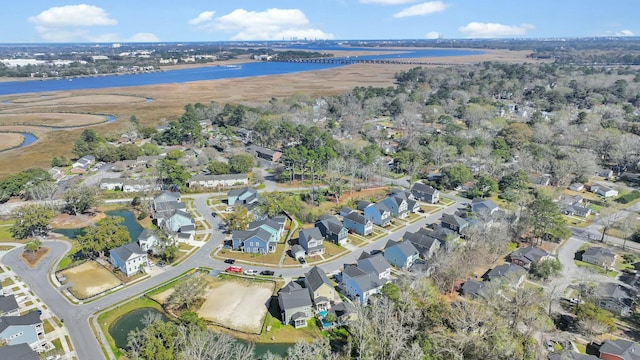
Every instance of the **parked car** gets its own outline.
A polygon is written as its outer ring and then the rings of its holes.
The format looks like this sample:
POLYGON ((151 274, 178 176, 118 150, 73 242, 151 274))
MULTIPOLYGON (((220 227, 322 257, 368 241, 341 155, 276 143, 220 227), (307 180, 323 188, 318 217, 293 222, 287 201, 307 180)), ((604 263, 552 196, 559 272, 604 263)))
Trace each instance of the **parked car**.
POLYGON ((546 343, 547 351, 552 352, 556 351, 555 350, 553 342, 551 340, 547 340, 546 343))
POLYGON ((260 273, 256 270, 250 269, 248 269, 244 271, 244 275, 257 275, 260 273))
POLYGON ((229 273, 241 273, 243 272, 242 267, 238 266, 229 266, 225 271, 229 273))
POLYGON ((233 264, 235 263, 235 259, 225 259, 224 262, 228 264, 233 264))
POLYGON ((299 257, 299 262, 302 264, 306 264, 306 260, 302 257, 300 259, 299 257))
POLYGON ((260 275, 267 276, 274 276, 275 274, 275 272, 270 270, 264 270, 260 272, 260 275))

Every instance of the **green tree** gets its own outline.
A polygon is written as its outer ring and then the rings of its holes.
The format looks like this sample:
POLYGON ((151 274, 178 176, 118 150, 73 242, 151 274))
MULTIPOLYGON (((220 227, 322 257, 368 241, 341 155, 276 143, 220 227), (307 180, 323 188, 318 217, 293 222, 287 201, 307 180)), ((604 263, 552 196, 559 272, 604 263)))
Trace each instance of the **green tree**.
POLYGON ((502 192, 509 190, 521 190, 526 189, 529 179, 527 173, 520 169, 512 173, 504 176, 503 176, 499 183, 499 188, 502 192))
POLYGON ((128 354, 130 359, 176 360, 176 339, 178 335, 178 330, 177 325, 173 322, 168 321, 166 322, 159 318, 152 321, 147 321, 141 329, 137 328, 128 334, 128 354))
POLYGON ((393 283, 388 283, 383 286, 381 290, 381 294, 387 297, 391 300, 396 303, 399 301, 400 295, 400 288, 396 285, 393 283))
POLYGON ((458 163, 449 166, 443 169, 443 173, 444 177, 443 181, 449 188, 454 188, 470 181, 474 178, 469 170, 464 164, 458 163))
POLYGON ((492 154, 493 156, 500 159, 505 160, 509 159, 511 156, 511 149, 509 145, 504 138, 500 137, 495 137, 492 142, 493 149, 492 154))
POLYGON ((168 299, 168 305, 173 308, 178 309, 184 308, 188 309, 193 305, 197 303, 203 299, 207 292, 208 286, 207 276, 202 273, 195 273, 179 283, 174 287, 174 291, 168 299))
POLYGON ((15 221, 10 230, 13 237, 17 239, 24 239, 40 235, 46 235, 51 221, 56 214, 54 210, 47 206, 35 204, 28 204, 15 209, 11 212, 11 216, 15 221))
POLYGON ((79 185, 67 189, 63 196, 65 203, 63 210, 64 211, 72 215, 82 214, 99 205, 98 193, 96 189, 86 186, 79 185))
POLYGON ((512 148, 521 148, 527 144, 533 135, 533 130, 526 123, 522 123, 516 122, 508 125, 502 129, 501 134, 507 144, 512 148))
POLYGON ((249 212, 247 208, 243 206, 236 206, 231 213, 227 216, 227 223, 229 230, 246 230, 250 222, 254 221, 255 218, 253 214, 249 212))
POLYGON ((51 166, 54 167, 64 167, 69 166, 71 165, 71 161, 66 157, 65 156, 61 156, 59 157, 55 157, 52 159, 51 166))
POLYGON ((615 318, 612 313, 590 302, 585 302, 587 303, 577 305, 576 317, 579 327, 584 332, 590 335, 595 336, 610 332, 616 331, 615 318))
POLYGON ((493 194, 497 193, 499 190, 499 185, 495 180, 490 177, 482 175, 478 178, 476 182, 475 187, 480 192, 482 197, 489 197, 493 194))
POLYGON ((210 161, 207 167, 211 174, 215 175, 230 174, 231 172, 231 168, 229 164, 227 162, 215 160, 211 160, 213 161, 210 161))
POLYGON ((174 160, 162 159, 159 163, 160 175, 163 182, 168 186, 173 187, 184 188, 187 182, 191 177, 190 173, 187 169, 185 165, 179 164, 174 160))
POLYGON ((547 260, 541 261, 531 263, 531 267, 530 272, 533 277, 540 279, 547 280, 560 274, 562 270, 562 265, 558 259, 551 259, 547 260))
POLYGON ((151 138, 152 137, 158 133, 157 129, 155 127, 149 126, 144 126, 139 128, 138 133, 139 131, 139 136, 145 139, 151 138))
POLYGON ((232 155, 229 159, 229 165, 232 172, 240 174, 241 173, 246 173, 250 172, 255 165, 255 160, 251 154, 245 153, 240 153, 232 155))
POLYGON ((101 258, 105 250, 109 250, 128 243, 131 241, 130 235, 127 227, 122 225, 124 218, 116 216, 109 216, 96 224, 84 229, 84 233, 76 238, 76 240, 82 252, 86 255, 93 253, 98 253, 101 258))
POLYGON ((569 228, 556 203, 544 196, 538 196, 535 200, 528 205, 524 211, 521 221, 525 222, 531 230, 532 234, 540 241, 544 240, 558 242, 567 238, 571 235, 569 228))
POLYGON ((42 245, 42 243, 39 239, 35 239, 25 244, 24 250, 32 256, 39 250, 42 245))

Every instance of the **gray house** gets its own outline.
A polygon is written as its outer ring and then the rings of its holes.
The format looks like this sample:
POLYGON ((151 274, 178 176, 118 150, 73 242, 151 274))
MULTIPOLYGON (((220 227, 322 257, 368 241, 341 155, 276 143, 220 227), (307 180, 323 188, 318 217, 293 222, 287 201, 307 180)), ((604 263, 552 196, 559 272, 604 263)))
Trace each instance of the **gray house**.
POLYGON ((362 304, 366 304, 370 296, 379 293, 382 288, 388 281, 386 280, 380 280, 378 275, 372 272, 367 272, 355 265, 346 265, 341 275, 341 286, 345 294, 350 298, 362 304))
POLYGON ((441 226, 456 232, 460 233, 468 227, 469 223, 464 219, 454 214, 443 214, 441 220, 441 226))
POLYGON ((606 268, 612 267, 616 261, 617 255, 605 248, 601 247, 590 247, 584 251, 582 257, 582 261, 595 265, 600 266, 606 268))
POLYGON ((396 242, 390 239, 385 246, 384 253, 384 258, 392 265, 403 270, 408 270, 419 257, 420 253, 410 241, 406 241, 396 242))
POLYGON ((142 268, 147 262, 147 253, 141 249, 137 243, 130 243, 110 250, 110 260, 112 265, 122 271, 127 276, 131 276, 142 270, 142 268))
POLYGON ((440 194, 439 190, 436 189, 430 186, 420 182, 415 182, 411 188, 411 192, 415 198, 415 199, 432 204, 438 203, 440 194))
POLYGON ((290 324, 297 328, 303 327, 307 327, 307 321, 312 318, 312 307, 313 303, 308 290, 304 288, 299 284, 295 282, 291 282, 278 291, 278 301, 281 312, 282 324, 290 324))
POLYGON ((27 344, 32 347, 36 345, 39 341, 39 337, 44 334, 43 324, 37 311, 32 311, 27 314, 20 316, 6 316, 0 317, 0 340, 6 341, 7 345, 27 344))
POLYGON ((4 316, 19 315, 19 306, 16 300, 14 295, 7 296, 0 296, 0 316, 4 316))
POLYGON ((441 246, 441 242, 437 238, 433 237, 431 232, 423 228, 422 228, 417 231, 412 233, 408 231, 403 235, 403 239, 412 243, 414 247, 418 250, 419 256, 423 259, 428 259, 432 257, 435 253, 441 246))
POLYGON ((299 232, 299 238, 298 243, 304 248, 306 253, 310 256, 316 255, 320 255, 324 254, 325 249, 323 244, 324 238, 321 233, 319 229, 314 227, 310 229, 304 229, 299 232))
POLYGON ((516 250, 509 255, 510 260, 513 264, 521 266, 526 269, 530 269, 532 264, 535 263, 546 260, 551 259, 551 256, 544 250, 540 248, 532 246, 527 246, 529 247, 520 248, 516 250))
POLYGON ((373 255, 364 251, 360 256, 357 262, 357 266, 361 269, 366 272, 375 274, 379 280, 384 281, 390 279, 391 271, 391 266, 385 258, 382 253, 380 253, 373 255))
POLYGON ((488 272, 486 276, 489 281, 494 282, 498 282, 509 285, 514 288, 519 287, 525 279, 527 272, 523 267, 513 264, 508 263, 497 266, 488 272))
POLYGON ((598 301, 598 306, 611 311, 622 316, 629 316, 638 292, 630 287, 611 282, 607 283, 601 283, 596 290, 596 294, 598 301))
POLYGON ((315 227, 319 229, 319 230, 326 240, 331 242, 335 244, 341 245, 345 243, 348 239, 348 229, 343 225, 341 221, 334 216, 328 215, 324 215, 315 223, 315 227))
POLYGON ((0 359, 30 360, 39 360, 38 354, 34 351, 32 349, 29 345, 25 343, 20 343, 22 344, 10 345, 0 347, 0 359))
POLYGON ((231 190, 228 194, 228 198, 227 200, 228 206, 241 205, 250 205, 254 203, 258 200, 258 195, 257 191, 253 188, 249 187, 244 188, 231 190))
POLYGON ((463 296, 467 296, 475 298, 482 296, 486 293, 486 282, 480 281, 473 279, 469 279, 464 283, 460 289, 460 294, 463 296))
POLYGON ((602 345, 599 350, 601 360, 602 359, 621 359, 625 360, 627 359, 636 360, 640 359, 640 346, 635 342, 623 339, 616 339, 614 340, 610 339, 605 341, 602 345))

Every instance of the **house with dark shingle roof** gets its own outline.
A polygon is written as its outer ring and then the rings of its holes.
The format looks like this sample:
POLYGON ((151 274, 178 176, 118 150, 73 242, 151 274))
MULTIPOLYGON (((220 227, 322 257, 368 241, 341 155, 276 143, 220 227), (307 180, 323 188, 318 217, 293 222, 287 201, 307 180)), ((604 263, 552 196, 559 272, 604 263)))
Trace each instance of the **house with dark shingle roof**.
POLYGON ((629 287, 611 282, 606 283, 600 283, 596 290, 596 296, 598 300, 598 306, 611 311, 619 315, 626 316, 630 315, 637 295, 637 291, 629 287))
POLYGON ((347 241, 348 237, 348 230, 343 224, 343 223, 334 216, 330 215, 324 215, 315 223, 315 227, 319 229, 319 230, 326 240, 331 242, 335 244, 342 245, 347 241))
POLYGON ((435 253, 441 247, 441 243, 439 240, 432 236, 431 231, 422 228, 417 231, 412 233, 407 230, 403 236, 404 241, 410 241, 418 251, 421 258, 426 260, 432 257, 435 253))
POLYGON ((384 227, 388 226, 391 222, 391 211, 382 203, 377 203, 373 204, 369 203, 363 210, 364 216, 376 225, 384 227))
POLYGON ((391 196, 399 197, 404 199, 406 200, 408 205, 407 207, 408 211, 413 213, 417 213, 421 210, 419 202, 416 199, 413 194, 409 191, 404 190, 400 189, 395 189, 391 194, 391 196))
POLYGON ((366 304, 370 296, 379 293, 388 280, 380 280, 376 273, 371 272, 367 272, 355 265, 346 265, 341 276, 341 287, 346 295, 351 299, 358 302, 363 305, 366 304))
POLYGON ((383 204, 390 210, 392 216, 402 219, 408 217, 408 204, 407 200, 402 197, 393 195, 390 195, 379 202, 383 204))
POLYGON ((289 282, 288 284, 278 291, 278 302, 281 312, 281 319, 283 324, 290 324, 297 328, 306 327, 307 325, 307 321, 312 318, 312 300, 310 296, 309 291, 296 282, 289 282))
POLYGON ((19 310, 19 306, 16 300, 15 295, 11 295, 7 296, 0 296, 0 316, 4 316, 19 315, 20 311, 19 310))
POLYGON ((460 294, 463 296, 467 296, 475 298, 482 296, 486 293, 486 282, 480 281, 473 279, 468 279, 464 283, 460 289, 460 294))
POLYGON ((604 341, 599 350, 600 355, 600 359, 613 360, 640 360, 640 346, 635 342, 623 339, 616 339, 614 340, 610 339, 604 341))
POLYGON ((494 282, 498 282, 509 285, 514 288, 516 288, 520 286, 526 277, 527 271, 521 266, 509 263, 499 265, 494 268, 488 272, 486 276, 489 281, 494 282))
POLYGON ((329 309, 330 305, 341 300, 333 285, 322 269, 316 266, 314 266, 309 272, 305 273, 305 285, 309 293, 315 307, 316 311, 325 311, 329 309))
POLYGON ((142 270, 142 268, 147 262, 147 253, 143 251, 137 243, 129 243, 110 250, 110 260, 112 265, 122 271, 127 276, 131 276, 142 270))
POLYGON ((373 232, 373 223, 363 215, 354 210, 350 211, 352 212, 346 214, 343 218, 343 222, 345 227, 349 230, 363 236, 367 236, 373 232))
POLYGON ((250 153, 258 158, 266 160, 274 163, 279 161, 282 155, 283 154, 279 151, 266 148, 255 145, 252 145, 246 148, 250 153))
POLYGON ((492 217, 499 209, 498 205, 490 199, 476 198, 472 200, 471 206, 471 210, 476 213, 484 217, 492 217))
POLYGON ((420 253, 410 241, 406 241, 396 242, 390 239, 385 246, 383 257, 392 265, 405 271, 409 269, 419 257, 420 253))
POLYGON ((258 194, 256 189, 249 187, 244 188, 231 190, 228 194, 227 198, 227 202, 228 206, 241 205, 249 205, 255 203, 258 199, 258 194))
POLYGON ((21 316, 6 316, 0 317, 0 340, 6 341, 7 345, 27 344, 32 347, 36 345, 39 341, 39 335, 44 334, 43 324, 37 311, 33 311, 21 316))
POLYGON ((374 255, 363 251, 358 260, 357 261, 357 266, 361 269, 366 272, 373 273, 377 276, 379 280, 384 281, 390 279, 391 271, 391 266, 385 258, 382 253, 378 253, 374 255))
POLYGON ((417 182, 412 185, 411 190, 412 195, 418 200, 432 204, 439 203, 440 192, 436 189, 429 185, 419 182, 417 182))
POLYGON ((304 229, 299 232, 299 236, 298 243, 304 248, 307 255, 311 256, 324 254, 325 248, 323 242, 324 238, 318 228, 314 228, 308 229, 304 229))
POLYGON ((514 264, 521 266, 529 270, 531 267, 532 263, 537 263, 541 261, 547 260, 552 258, 549 253, 542 249, 534 246, 527 246, 529 247, 520 248, 516 250, 509 255, 510 261, 514 264))
POLYGON ((10 345, 0 347, 0 359, 15 360, 38 360, 40 359, 38 355, 29 345, 25 343, 20 343, 22 344, 10 345))
POLYGON ((600 266, 605 268, 609 268, 613 266, 616 260, 617 256, 616 254, 605 248, 601 247, 591 247, 586 249, 582 255, 582 261, 595 265, 600 266))
POLYGON ((464 219, 454 214, 449 214, 443 213, 441 220, 441 226, 456 232, 460 233, 468 227, 469 223, 464 219))
POLYGON ((264 254, 275 252, 277 245, 277 241, 273 236, 273 234, 261 227, 257 228, 258 229, 244 231, 240 230, 234 230, 231 235, 232 239, 232 247, 234 250, 238 250, 249 253, 264 254))

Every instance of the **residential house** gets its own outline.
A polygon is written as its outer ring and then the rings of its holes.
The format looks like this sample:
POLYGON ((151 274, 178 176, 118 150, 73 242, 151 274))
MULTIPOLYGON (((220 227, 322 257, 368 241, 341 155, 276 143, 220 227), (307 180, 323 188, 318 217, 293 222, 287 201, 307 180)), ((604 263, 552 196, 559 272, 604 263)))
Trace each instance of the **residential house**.
POLYGON ((616 313, 617 315, 626 316, 630 315, 637 295, 637 291, 629 287, 611 282, 600 283, 596 290, 596 295, 598 303, 600 307, 616 313))
POLYGON ((235 127, 234 130, 235 135, 238 136, 241 141, 245 144, 249 143, 253 141, 253 130, 251 130, 239 127, 235 127))
POLYGON ((272 218, 266 218, 250 222, 248 226, 248 230, 254 230, 259 228, 263 228, 271 234, 274 241, 278 242, 282 237, 284 233, 286 221, 286 217, 282 216, 276 216, 272 218))
POLYGON ((400 197, 406 200, 407 202, 407 209, 408 211, 413 213, 417 213, 421 211, 421 208, 419 203, 411 192, 406 190, 396 189, 391 194, 391 195, 396 197, 400 197))
POLYGON ((296 328, 307 327, 307 321, 312 318, 312 309, 313 303, 309 291, 296 282, 289 282, 288 284, 278 291, 278 302, 281 312, 282 324, 291 324, 296 328))
POLYGON ((44 335, 43 323, 38 312, 32 311, 24 315, 18 316, 6 316, 0 317, 0 340, 5 341, 7 345, 27 344, 33 348, 37 345, 40 340, 40 336, 44 335))
POLYGON ((584 184, 580 183, 573 183, 569 186, 569 190, 575 191, 579 192, 584 190, 584 184))
POLYGON ((468 227, 469 223, 464 219, 454 214, 447 214, 443 213, 441 220, 441 226, 445 228, 449 229, 458 233, 460 233, 468 227))
POLYGON ((531 246, 520 248, 512 252, 509 256, 511 263, 521 266, 526 269, 529 270, 532 264, 547 260, 552 259, 552 257, 549 253, 539 247, 531 246))
POLYGON ((590 187, 590 191, 604 197, 613 197, 618 196, 618 191, 614 189, 601 185, 593 185, 590 187))
POLYGON ((391 213, 389 209, 382 203, 377 203, 373 204, 369 203, 363 210, 364 216, 374 224, 384 227, 388 226, 391 221, 391 213))
POLYGON ((54 167, 50 169, 49 168, 48 172, 54 181, 55 179, 56 183, 58 181, 62 178, 64 177, 64 171, 58 167, 54 167))
POLYGON ((381 281, 376 274, 364 271, 355 265, 346 265, 341 275, 341 287, 346 295, 350 298, 362 304, 366 304, 371 295, 378 294, 387 282, 386 279, 381 281))
POLYGON ((109 190, 113 191, 116 190, 124 192, 132 192, 153 191, 158 190, 160 186, 157 184, 144 179, 113 178, 108 178, 100 180, 99 187, 102 190, 109 190))
POLYGON ((468 296, 472 298, 475 298, 486 295, 486 282, 480 281, 473 279, 468 279, 464 283, 460 289, 460 294, 463 296, 468 296))
POLYGON ((488 272, 486 276, 489 281, 496 282, 509 285, 514 288, 519 287, 525 279, 527 272, 523 267, 513 264, 508 263, 499 265, 494 268, 488 272))
POLYGON ((138 243, 142 251, 148 252, 150 251, 154 251, 159 244, 159 240, 157 236, 151 231, 145 228, 140 234, 138 238, 138 243))
POLYGON ((80 158, 75 162, 72 165, 72 167, 71 172, 78 173, 80 173, 88 171, 92 164, 95 163, 95 157, 91 155, 87 155, 80 158))
POLYGON ((609 268, 613 266, 616 260, 617 256, 616 254, 605 248, 601 247, 591 247, 586 249, 582 255, 582 261, 605 268, 609 268))
POLYGON ((441 244, 439 240, 432 236, 431 232, 423 228, 413 233, 408 231, 403 235, 403 240, 411 242, 418 251, 419 255, 422 259, 428 259, 432 257, 435 253, 441 246, 441 244))
POLYGON ((391 266, 382 253, 378 253, 374 255, 363 251, 358 260, 357 261, 357 266, 361 269, 366 272, 375 274, 380 281, 385 281, 390 279, 391 273, 391 266))
POLYGON ((258 195, 257 191, 253 188, 249 187, 244 188, 231 190, 228 194, 228 206, 241 205, 249 205, 255 203, 258 199, 258 195))
POLYGON ((609 178, 613 176, 614 174, 613 170, 611 169, 601 169, 597 171, 597 176, 605 178, 609 178))
POLYGON ((257 229, 245 231, 236 230, 232 231, 232 245, 233 249, 245 252, 264 254, 276 252, 277 240, 272 233, 261 227, 258 227, 257 229))
POLYGON ((294 259, 298 260, 305 257, 306 253, 303 247, 297 244, 296 244, 292 246, 291 251, 291 255, 294 259))
POLYGON ((260 159, 263 159, 273 163, 275 163, 279 161, 282 155, 280 151, 273 150, 255 145, 252 145, 246 148, 250 153, 260 159))
POLYGON ((10 295, 8 296, 0 296, 0 316, 6 316, 19 315, 20 311, 19 310, 19 306, 14 295, 10 295))
POLYGON ((326 275, 323 270, 316 266, 314 266, 309 272, 305 273, 305 285, 313 302, 316 311, 327 311, 333 303, 340 301, 340 298, 333 285, 326 275))
POLYGON ((324 215, 315 223, 315 227, 319 229, 319 230, 326 240, 331 242, 335 244, 342 245, 348 240, 348 230, 343 224, 343 223, 334 216, 330 215, 324 215))
POLYGON ((392 265, 405 271, 409 269, 419 257, 420 253, 410 241, 406 241, 396 242, 390 239, 385 246, 383 257, 392 265))
POLYGON ((542 186, 549 186, 551 182, 551 175, 548 174, 544 174, 540 176, 530 176, 530 182, 535 185, 542 186))
POLYGON ((624 339, 608 339, 603 342, 599 349, 599 358, 606 360, 640 360, 640 346, 638 343, 624 339))
POLYGON ((222 175, 196 175, 191 178, 188 183, 189 188, 209 188, 228 187, 240 185, 248 185, 249 183, 247 174, 224 174, 222 175))
POLYGON ((367 236, 373 232, 373 223, 362 215, 354 210, 351 210, 351 212, 343 216, 343 222, 345 227, 349 230, 363 236, 367 236))
POLYGON ((175 209, 180 208, 186 208, 186 203, 182 206, 175 206, 174 204, 180 203, 180 192, 175 192, 167 191, 165 190, 154 199, 154 209, 156 213, 165 211, 170 212, 175 209))
POLYGON ((147 262, 147 253, 141 249, 141 247, 136 243, 130 243, 110 250, 110 261, 113 266, 119 269, 127 276, 131 276, 142 270, 142 268, 147 262))
POLYGON ((29 345, 25 343, 20 343, 22 344, 10 345, 0 347, 0 359, 30 360, 38 360, 40 359, 38 355, 29 345))
POLYGON ((349 322, 353 321, 356 315, 356 311, 355 307, 352 303, 348 302, 340 302, 335 304, 329 309, 328 313, 332 313, 336 315, 336 325, 340 326, 344 326, 349 324, 349 322))
POLYGON ((592 214, 592 210, 583 204, 583 198, 579 194, 574 196, 569 196, 558 201, 558 206, 559 208, 565 215, 586 217, 592 214))
POLYGON ((436 189, 429 185, 419 182, 415 182, 411 188, 411 192, 415 198, 415 199, 432 204, 439 203, 440 194, 439 190, 436 189))
POLYGON ((195 219, 185 210, 180 209, 175 211, 172 215, 167 218, 159 225, 163 228, 174 234, 180 232, 184 228, 190 226, 194 226, 195 230, 195 219))
POLYGON ((399 218, 406 218, 408 215, 408 201, 405 199, 399 196, 390 195, 380 201, 383 204, 390 210, 392 216, 399 218))
POLYGON ((471 211, 485 218, 490 218, 494 216, 500 208, 493 201, 489 199, 476 198, 472 200, 471 207, 471 211))
POLYGON ((324 250, 325 250, 323 242, 324 238, 318 228, 314 228, 308 229, 304 229, 299 232, 299 238, 298 243, 304 248, 308 256, 320 255, 324 254, 324 250))

